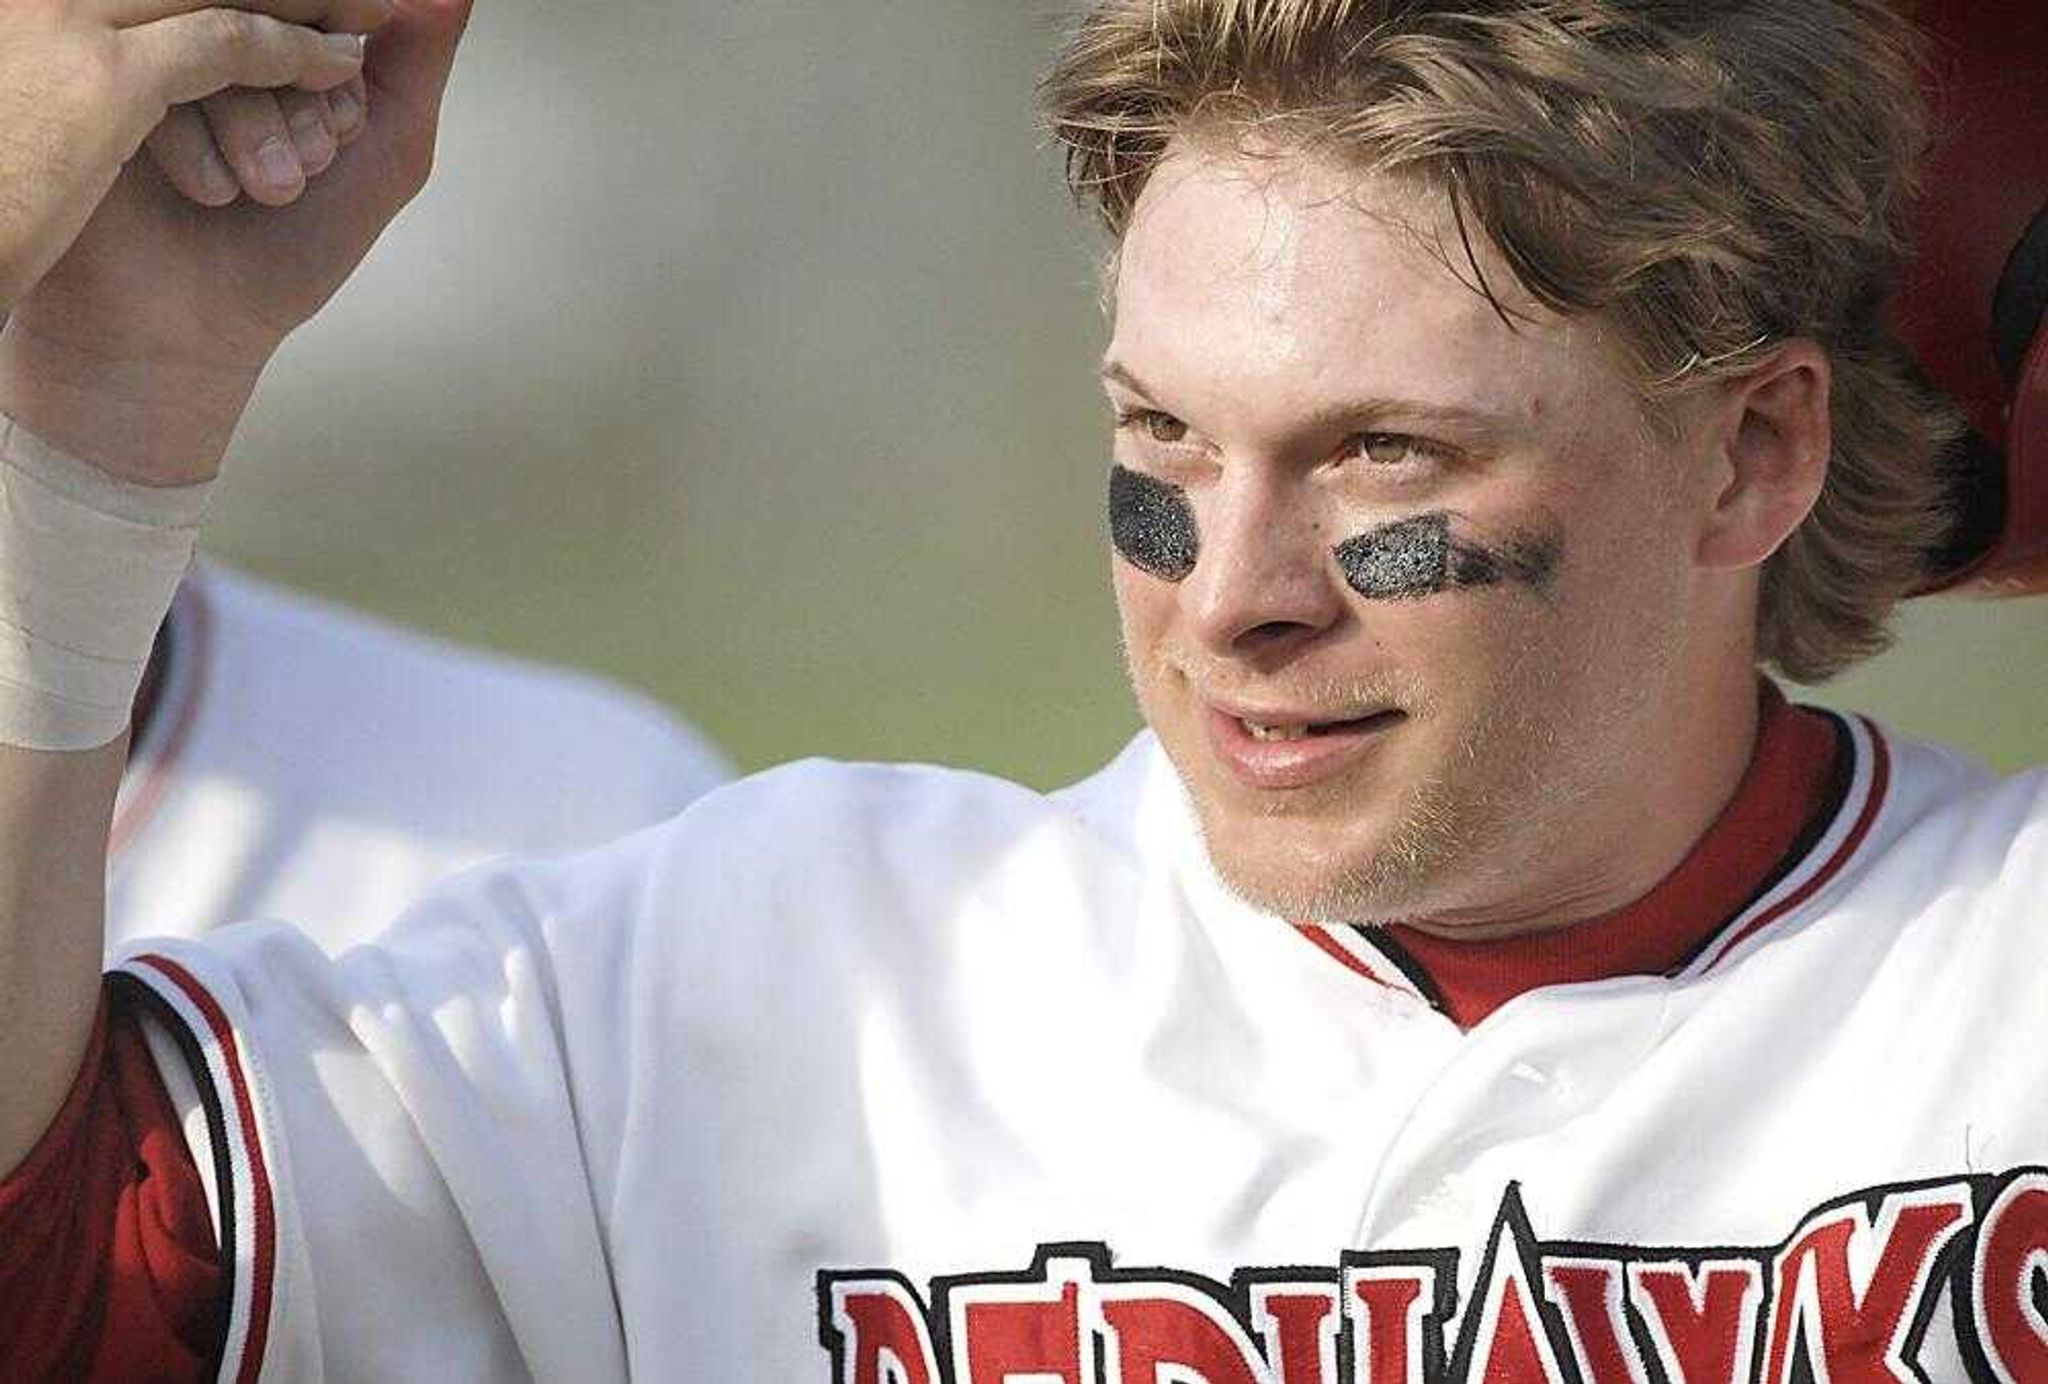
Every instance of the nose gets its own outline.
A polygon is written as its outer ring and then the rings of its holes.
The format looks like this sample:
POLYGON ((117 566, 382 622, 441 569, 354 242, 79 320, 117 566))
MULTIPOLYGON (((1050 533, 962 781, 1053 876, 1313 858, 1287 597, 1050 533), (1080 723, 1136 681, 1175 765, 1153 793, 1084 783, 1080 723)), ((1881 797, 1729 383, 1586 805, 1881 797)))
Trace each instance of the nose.
POLYGON ((1201 541, 1199 561, 1180 589, 1181 610, 1204 649, 1217 656, 1275 666, 1304 649, 1343 618, 1346 610, 1329 555, 1330 541, 1312 507, 1291 489, 1287 479, 1248 468, 1216 484, 1198 507, 1201 541))

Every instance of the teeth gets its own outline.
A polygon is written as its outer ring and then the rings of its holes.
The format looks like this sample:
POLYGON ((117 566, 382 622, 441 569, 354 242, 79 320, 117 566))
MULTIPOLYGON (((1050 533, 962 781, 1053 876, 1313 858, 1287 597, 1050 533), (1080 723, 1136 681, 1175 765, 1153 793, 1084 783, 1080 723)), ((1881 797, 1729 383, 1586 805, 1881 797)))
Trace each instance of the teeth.
POLYGON ((1259 741, 1292 741, 1308 738, 1310 732, 1308 725, 1269 726, 1247 720, 1240 721, 1252 739, 1259 741))

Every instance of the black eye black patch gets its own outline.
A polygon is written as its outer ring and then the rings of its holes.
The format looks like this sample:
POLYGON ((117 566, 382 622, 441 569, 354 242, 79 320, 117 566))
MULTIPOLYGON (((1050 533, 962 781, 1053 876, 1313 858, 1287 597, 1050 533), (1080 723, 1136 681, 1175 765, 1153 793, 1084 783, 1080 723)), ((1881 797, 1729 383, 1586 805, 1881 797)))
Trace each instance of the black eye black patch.
POLYGON ((1451 530, 1452 514, 1441 510, 1390 523, 1347 539, 1332 552, 1350 587, 1362 597, 1375 600, 1418 599, 1457 589, 1491 586, 1510 582, 1529 586, 1540 594, 1547 592, 1563 550, 1563 538, 1554 531, 1523 532, 1499 548, 1455 536, 1451 530))
POLYGON ((1180 582, 1194 570, 1200 549, 1194 512, 1182 488, 1119 466, 1112 466, 1109 490, 1109 515, 1112 543, 1119 554, 1134 566, 1168 582, 1180 582))

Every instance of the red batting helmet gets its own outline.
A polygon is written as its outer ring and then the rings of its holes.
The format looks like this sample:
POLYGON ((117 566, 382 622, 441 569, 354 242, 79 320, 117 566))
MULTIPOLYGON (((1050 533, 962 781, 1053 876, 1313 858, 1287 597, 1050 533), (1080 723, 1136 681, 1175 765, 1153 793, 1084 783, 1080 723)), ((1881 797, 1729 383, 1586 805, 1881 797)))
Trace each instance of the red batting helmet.
POLYGON ((1936 138, 1916 227, 1916 257, 1892 303, 1894 321, 1928 378, 1963 407, 1972 430, 1957 468, 1959 520, 1935 561, 1930 591, 1963 587, 1975 595, 2048 592, 2048 334, 2041 330, 2048 283, 2048 7, 2042 0, 1923 0, 1919 17, 1932 39, 1932 96, 1936 138))

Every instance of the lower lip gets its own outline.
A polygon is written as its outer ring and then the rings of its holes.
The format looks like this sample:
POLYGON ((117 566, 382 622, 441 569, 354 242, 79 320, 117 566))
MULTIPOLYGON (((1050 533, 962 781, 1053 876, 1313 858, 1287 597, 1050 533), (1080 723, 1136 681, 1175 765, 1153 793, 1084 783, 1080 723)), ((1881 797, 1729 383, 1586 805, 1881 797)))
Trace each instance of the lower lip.
POLYGON ((1209 738, 1220 762, 1237 780, 1253 788, 1272 790, 1303 788, 1333 776, 1373 749, 1407 717, 1401 711, 1386 712, 1337 729, 1290 740, 1256 740, 1239 718, 1213 708, 1208 709, 1209 738))

